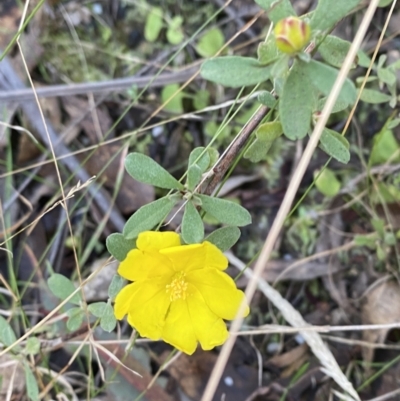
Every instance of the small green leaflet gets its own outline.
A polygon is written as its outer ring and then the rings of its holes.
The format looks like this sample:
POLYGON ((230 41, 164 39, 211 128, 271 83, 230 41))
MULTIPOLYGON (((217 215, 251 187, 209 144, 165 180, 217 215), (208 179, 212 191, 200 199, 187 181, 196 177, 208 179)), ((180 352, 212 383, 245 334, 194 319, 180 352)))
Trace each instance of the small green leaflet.
POLYGON ((220 222, 226 224, 237 226, 243 226, 247 225, 251 223, 251 216, 249 212, 244 208, 238 204, 227 200, 211 197, 206 195, 198 194, 197 196, 200 198, 202 203, 201 208, 220 222))
POLYGON ((137 237, 141 232, 150 230, 153 228, 165 218, 172 209, 175 203, 168 197, 163 197, 142 207, 135 212, 128 220, 124 227, 123 232, 123 236, 127 239, 133 239, 137 237))
MULTIPOLYGON (((64 300, 68 298, 76 289, 76 288, 72 281, 65 276, 57 273, 54 273, 48 280, 48 285, 52 293, 59 299, 64 300)), ((74 304, 79 305, 81 301, 81 295, 79 291, 68 301, 74 304)))
POLYGON ((182 237, 184 241, 188 244, 199 243, 203 240, 204 236, 204 229, 203 222, 198 211, 191 201, 186 204, 182 224, 182 237))
POLYGON ((259 61, 253 58, 236 56, 227 56, 208 60, 203 63, 201 67, 201 74, 203 78, 222 85, 224 86, 237 88, 238 87, 254 85, 265 81, 269 79, 271 75, 271 67, 260 64, 259 61))
POLYGON ((181 190, 184 188, 182 184, 177 181, 174 177, 150 157, 140 153, 130 153, 125 160, 125 167, 128 173, 135 179, 141 182, 153 185, 160 188, 181 190))
POLYGON ((237 242, 240 237, 241 233, 238 227, 229 226, 227 227, 223 227, 216 230, 206 237, 204 241, 209 241, 219 248, 223 252, 228 250, 237 242))

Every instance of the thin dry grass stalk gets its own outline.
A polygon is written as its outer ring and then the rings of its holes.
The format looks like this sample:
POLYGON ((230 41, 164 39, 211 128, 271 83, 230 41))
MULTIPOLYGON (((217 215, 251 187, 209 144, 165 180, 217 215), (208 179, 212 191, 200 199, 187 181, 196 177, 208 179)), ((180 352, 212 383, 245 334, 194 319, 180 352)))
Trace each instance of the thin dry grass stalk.
MULTIPOLYGON (((380 0, 372 0, 369 5, 337 78, 335 83, 309 141, 297 168, 292 178, 280 208, 269 233, 255 267, 253 276, 249 282, 246 291, 246 299, 250 302, 254 294, 262 272, 268 260, 291 207, 296 193, 322 133, 343 84, 348 74, 380 0)), ((311 337, 309 333, 304 337, 325 368, 325 373, 334 379, 338 384, 342 388, 356 400, 359 400, 358 394, 337 364, 329 350, 324 344, 319 335, 315 332, 311 337)), ((231 351, 237 337, 232 335, 224 345, 209 380, 201 401, 211 401, 221 377, 231 351)), ((270 299, 286 318, 292 320, 294 324, 299 320, 303 321, 302 317, 288 304, 292 310, 289 314, 287 309, 282 310, 282 305, 287 302, 266 283, 270 299)), ((241 317, 246 306, 243 302, 231 327, 231 333, 238 331, 243 321, 241 317)))

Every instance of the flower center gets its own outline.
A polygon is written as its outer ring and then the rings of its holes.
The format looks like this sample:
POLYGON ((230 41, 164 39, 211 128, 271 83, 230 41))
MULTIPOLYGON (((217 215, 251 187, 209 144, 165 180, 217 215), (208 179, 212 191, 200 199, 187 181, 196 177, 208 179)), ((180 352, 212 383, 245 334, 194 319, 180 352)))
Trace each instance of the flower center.
POLYGON ((183 272, 178 272, 174 277, 171 283, 171 284, 166 285, 166 288, 167 294, 171 295, 170 296, 170 301, 174 301, 180 299, 186 299, 187 293, 187 288, 188 284, 185 279, 185 273, 183 272))

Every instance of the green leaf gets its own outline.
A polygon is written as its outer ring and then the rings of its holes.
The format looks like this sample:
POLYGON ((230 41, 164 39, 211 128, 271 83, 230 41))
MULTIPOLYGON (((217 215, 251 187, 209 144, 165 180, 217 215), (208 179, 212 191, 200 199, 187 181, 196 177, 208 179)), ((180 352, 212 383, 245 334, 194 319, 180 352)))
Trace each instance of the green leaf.
MULTIPOLYGON (((70 296, 76 289, 72 281, 65 276, 57 273, 55 273, 49 278, 47 282, 50 289, 53 294, 59 299, 64 300, 70 296)), ((79 305, 81 301, 81 295, 79 291, 68 301, 72 303, 79 305)))
POLYGON ((330 30, 333 26, 343 18, 349 14, 352 10, 360 4, 361 0, 319 0, 318 4, 311 18, 310 24, 312 31, 326 31, 330 30))
POLYGON ((182 42, 184 38, 184 35, 182 29, 183 17, 181 16, 176 16, 171 19, 171 20, 168 25, 168 27, 166 35, 168 42, 173 45, 176 45, 182 42))
POLYGON ((169 102, 164 105, 164 110, 169 111, 175 113, 183 113, 183 99, 184 95, 182 91, 179 91, 180 87, 179 84, 171 84, 163 87, 161 94, 161 99, 162 103, 169 102))
POLYGON ((270 78, 271 66, 264 66, 255 59, 254 58, 235 56, 226 56, 205 61, 201 67, 201 74, 203 78, 222 85, 235 88, 238 87, 253 85, 266 81, 270 78))
POLYGON ((326 153, 334 158, 340 162, 345 164, 349 162, 350 158, 349 144, 346 138, 339 133, 335 131, 325 128, 322 133, 319 147, 326 153))
POLYGON ((227 227, 222 227, 216 230, 206 237, 205 240, 210 242, 219 248, 223 252, 228 250, 237 242, 240 237, 241 233, 238 227, 229 226, 227 227))
POLYGON ((181 190, 184 189, 183 185, 180 183, 168 172, 155 161, 146 155, 139 153, 130 153, 125 160, 125 167, 127 171, 132 177, 141 182, 150 184, 160 188, 181 190))
POLYGON ((199 166, 197 165, 193 165, 188 169, 187 176, 187 186, 190 191, 193 191, 196 186, 200 181, 202 177, 202 172, 199 166))
POLYGON ((121 262, 126 258, 128 252, 136 247, 136 241, 133 239, 127 239, 120 233, 113 233, 107 237, 106 242, 106 246, 109 253, 117 260, 121 262))
POLYGON ((376 90, 370 89, 366 89, 364 88, 361 94, 361 95, 360 99, 365 102, 367 103, 374 104, 379 104, 388 102, 391 100, 391 96, 389 95, 376 90))
POLYGON ((119 292, 121 291, 125 284, 125 279, 117 274, 116 273, 113 277, 108 289, 108 295, 112 302, 113 301, 114 301, 119 292))
POLYGON ((100 321, 100 325, 103 330, 107 332, 111 332, 116 326, 117 322, 114 313, 113 307, 108 303, 105 308, 103 316, 102 316, 100 321))
MULTIPOLYGON (((328 197, 333 197, 337 195, 341 188, 341 184, 332 170, 325 167, 319 175, 315 182, 317 189, 323 194, 328 197)), ((317 177, 318 171, 314 172, 314 177, 317 177)))
POLYGON ((281 98, 279 104, 279 110, 280 118, 284 133, 288 138, 293 140, 302 138, 307 135, 310 128, 311 118, 313 107, 313 95, 312 86, 308 76, 304 74, 303 68, 301 68, 302 63, 295 62, 284 85, 281 98))
POLYGON ((377 236, 365 235, 355 235, 354 239, 354 243, 358 246, 366 246, 371 249, 375 249, 376 246, 377 236))
POLYGON ((391 3, 395 0, 380 0, 378 6, 379 7, 385 7, 391 4, 393 4, 391 3))
POLYGON ((291 16, 296 16, 296 13, 290 1, 291 0, 255 0, 256 3, 262 8, 267 11, 268 16, 271 21, 275 23, 284 18, 291 16))
POLYGON ((26 345, 24 351, 27 355, 36 355, 39 353, 40 349, 40 342, 38 338, 36 337, 29 337, 26 342, 26 345))
POLYGON ((193 101, 193 105, 196 111, 197 110, 201 110, 207 107, 210 103, 210 92, 206 90, 197 90, 194 96, 193 101))
POLYGON ((266 156, 273 143, 283 132, 281 123, 277 121, 275 122, 268 122, 260 125, 256 132, 256 139, 250 146, 245 153, 244 157, 251 160, 253 162, 258 162, 261 160, 265 159, 266 156))
POLYGON ((67 321, 67 329, 71 332, 78 330, 81 327, 84 315, 84 311, 79 307, 69 309, 66 313, 68 317, 69 317, 67 321))
POLYGON ((0 342, 1 342, 7 347, 14 343, 16 341, 16 337, 14 332, 10 325, 4 317, 0 315, 0 342))
POLYGON ((277 102, 277 100, 270 92, 266 91, 262 91, 258 96, 257 99, 260 103, 272 109, 273 108, 274 108, 277 102))
MULTIPOLYGON (((344 110, 348 107, 348 103, 343 101, 344 100, 337 99, 332 109, 331 114, 336 113, 344 110)), ((322 111, 325 105, 327 98, 328 97, 326 97, 319 99, 317 109, 320 111, 322 111)))
POLYGON ((224 36, 222 32, 219 28, 212 28, 203 35, 195 47, 196 50, 199 55, 206 58, 214 56, 221 48, 225 44, 225 40, 224 36))
POLYGON ((345 40, 341 39, 336 36, 332 35, 327 35, 323 42, 319 45, 318 50, 322 57, 326 62, 335 67, 340 68, 344 61, 349 50, 351 43, 345 40))
POLYGON ((375 135, 369 162, 370 165, 377 165, 386 163, 390 160, 391 164, 397 163, 400 159, 399 143, 391 130, 384 130, 375 135))
POLYGON ((394 72, 387 68, 381 68, 383 67, 379 68, 378 67, 377 73, 379 80, 385 83, 386 85, 391 86, 395 85, 397 80, 396 74, 394 72))
POLYGON ((196 208, 190 200, 186 205, 182 222, 182 237, 185 243, 190 244, 195 243, 199 243, 203 240, 204 236, 204 225, 199 213, 196 208))
POLYGON ((210 165, 210 155, 206 148, 202 147, 198 147, 194 149, 193 149, 191 153, 190 153, 188 165, 189 167, 195 164, 200 168, 201 172, 202 173, 206 172, 210 165))
POLYGON ((88 306, 88 311, 94 315, 95 317, 100 318, 104 315, 107 304, 106 302, 96 302, 89 305, 88 306))
POLYGON ((226 200, 208 196, 202 194, 198 194, 198 196, 201 200, 202 203, 201 208, 220 222, 226 224, 237 226, 243 226, 247 225, 251 223, 251 216, 249 212, 244 208, 240 205, 231 201, 226 200))
MULTIPOLYGON (((301 63, 301 68, 304 74, 308 76, 309 79, 312 83, 320 92, 326 96, 329 96, 338 75, 338 70, 320 62, 312 60, 308 63, 301 63)), ((357 94, 356 89, 352 81, 347 78, 344 83, 338 97, 338 101, 351 105, 355 102, 357 94)))
POLYGON ((168 197, 163 197, 142 207, 135 212, 128 220, 124 227, 123 232, 123 236, 127 239, 133 239, 137 237, 141 232, 150 230, 153 228, 165 218, 172 209, 175 203, 168 197))
POLYGON ((145 39, 150 42, 155 42, 163 26, 163 13, 162 8, 158 7, 152 7, 149 14, 147 16, 145 24, 144 33, 145 39))
POLYGON ((26 391, 28 398, 32 401, 39 401, 39 390, 36 378, 28 364, 28 363, 24 362, 25 381, 26 383, 26 391))
POLYGON ((375 231, 382 237, 384 236, 385 232, 385 221, 382 219, 376 219, 372 218, 371 220, 371 224, 375 231))
POLYGON ((387 129, 391 130, 397 127, 400 123, 400 118, 394 118, 394 119, 389 122, 388 121, 387 128, 387 129))
POLYGON ((258 59, 259 63, 263 65, 267 65, 277 60, 279 56, 283 57, 282 56, 276 45, 275 37, 271 35, 269 40, 266 42, 262 42, 258 45, 257 52, 258 59))
POLYGON ((208 153, 210 157, 210 161, 209 168, 210 168, 215 165, 219 158, 219 152, 214 148, 209 147, 207 150, 208 153))

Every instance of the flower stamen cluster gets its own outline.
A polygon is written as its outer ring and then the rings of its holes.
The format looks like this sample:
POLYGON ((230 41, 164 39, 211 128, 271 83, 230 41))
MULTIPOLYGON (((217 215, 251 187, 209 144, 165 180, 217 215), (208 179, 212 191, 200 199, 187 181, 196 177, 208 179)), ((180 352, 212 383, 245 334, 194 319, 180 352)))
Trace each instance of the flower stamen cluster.
POLYGON ((181 299, 185 300, 187 296, 187 290, 188 284, 185 279, 186 274, 183 272, 179 272, 176 276, 172 281, 171 284, 167 284, 166 286, 166 290, 169 295, 170 293, 170 301, 172 302, 181 299))

